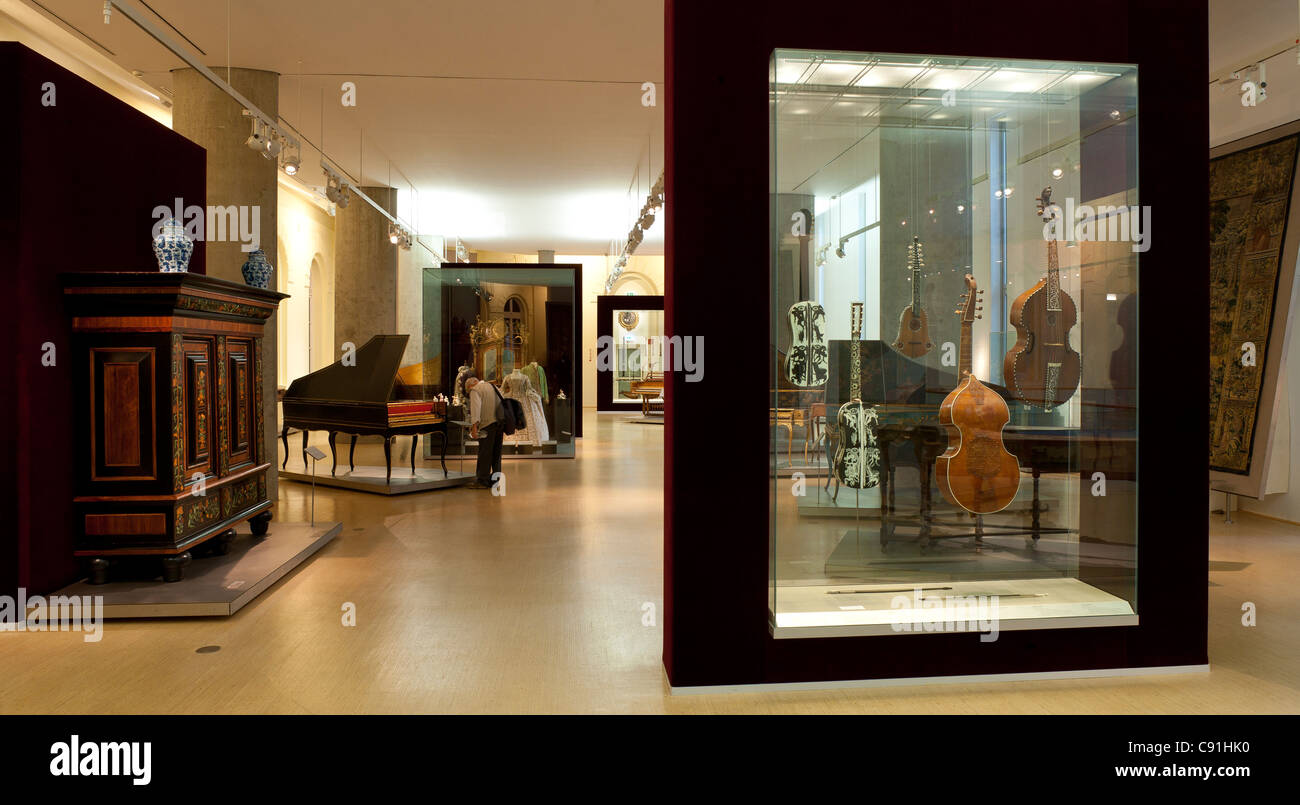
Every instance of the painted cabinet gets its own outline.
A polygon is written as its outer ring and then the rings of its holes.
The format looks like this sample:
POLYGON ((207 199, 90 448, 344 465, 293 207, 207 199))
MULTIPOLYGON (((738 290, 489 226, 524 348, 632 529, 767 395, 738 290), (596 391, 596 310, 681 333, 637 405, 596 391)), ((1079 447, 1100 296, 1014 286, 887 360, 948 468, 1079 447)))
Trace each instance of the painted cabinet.
POLYGON ((77 556, 88 560, 91 581, 105 582, 111 557, 137 555, 162 557, 165 580, 180 581, 195 547, 209 542, 218 553, 225 552, 239 522, 249 521, 254 534, 265 535, 272 515, 265 477, 271 461, 266 454, 262 351, 264 326, 284 295, 194 273, 71 273, 62 277, 72 328, 76 454, 72 459, 76 482, 77 556))

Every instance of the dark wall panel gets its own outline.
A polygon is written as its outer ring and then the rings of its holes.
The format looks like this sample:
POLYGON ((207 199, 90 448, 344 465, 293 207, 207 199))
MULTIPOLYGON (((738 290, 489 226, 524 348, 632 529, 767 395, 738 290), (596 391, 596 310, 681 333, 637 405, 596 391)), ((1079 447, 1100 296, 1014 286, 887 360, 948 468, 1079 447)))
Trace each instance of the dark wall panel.
MULTIPOLYGON (((69 271, 156 271, 151 239, 154 206, 172 205, 178 196, 187 204, 206 204, 206 174, 204 149, 17 42, 0 42, 0 61, 9 111, 0 147, 6 191, 0 201, 0 256, 10 313, 5 318, 14 359, 4 362, 6 440, 3 463, 6 525, 0 538, 0 583, 40 593, 55 589, 76 578, 78 568, 72 557, 73 406, 69 331, 58 274, 69 271), (53 343, 58 364, 42 366, 42 344, 53 343), (42 105, 45 82, 55 84, 55 106, 42 105)), ((197 242, 189 270, 205 273, 205 249, 197 242)))
MULTIPOLYGON (((1205 2, 1099 0, 1064 23, 1037 2, 971 3, 967 0, 934 0, 928 3, 832 2, 804 15, 774 0, 736 5, 670 0, 666 2, 666 314, 668 334, 705 337, 710 361, 703 382, 688 383, 680 372, 668 378, 665 456, 665 668, 676 686, 1195 664, 1206 663, 1207 499, 1202 474, 1168 472, 1168 467, 1205 467, 1204 438, 1208 416, 1204 393, 1192 395, 1174 418, 1161 404, 1158 390, 1181 386, 1206 388, 1208 342, 1204 327, 1167 326, 1160 294, 1139 299, 1143 401, 1139 424, 1144 444, 1158 446, 1161 459, 1140 465, 1139 627, 1003 632, 995 643, 980 643, 974 634, 773 641, 766 622, 768 587, 768 352, 763 336, 736 345, 734 323, 741 317, 765 333, 772 309, 768 275, 773 213, 768 194, 769 143, 768 66, 774 47, 1135 63, 1140 66, 1140 203, 1153 206, 1154 227, 1191 228, 1186 215, 1204 208, 1187 201, 1207 198, 1207 11, 1205 2), (727 474, 682 445, 715 444, 725 423, 727 474), (717 212, 723 199, 728 213, 722 232, 717 212)), ((1143 277, 1180 276, 1180 317, 1198 323, 1208 316, 1206 238, 1169 236, 1142 257, 1143 277)))

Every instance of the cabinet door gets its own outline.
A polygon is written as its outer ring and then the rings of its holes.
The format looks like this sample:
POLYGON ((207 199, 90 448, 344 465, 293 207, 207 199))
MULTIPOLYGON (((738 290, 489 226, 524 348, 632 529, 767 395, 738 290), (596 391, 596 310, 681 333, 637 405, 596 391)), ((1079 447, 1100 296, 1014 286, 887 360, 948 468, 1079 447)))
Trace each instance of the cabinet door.
POLYGON ((226 441, 229 459, 226 472, 234 472, 256 463, 258 435, 256 426, 255 357, 253 339, 227 338, 225 348, 226 373, 228 396, 225 402, 228 423, 226 441))
POLYGON ((155 350, 151 347, 91 348, 89 396, 92 416, 90 480, 95 481, 151 481, 157 478, 154 423, 155 387, 155 350))
POLYGON ((193 336, 183 338, 181 346, 182 398, 183 424, 181 435, 183 445, 180 450, 184 469, 184 484, 192 483, 196 474, 206 477, 216 474, 215 459, 216 442, 215 435, 215 383, 214 340, 206 337, 193 336))

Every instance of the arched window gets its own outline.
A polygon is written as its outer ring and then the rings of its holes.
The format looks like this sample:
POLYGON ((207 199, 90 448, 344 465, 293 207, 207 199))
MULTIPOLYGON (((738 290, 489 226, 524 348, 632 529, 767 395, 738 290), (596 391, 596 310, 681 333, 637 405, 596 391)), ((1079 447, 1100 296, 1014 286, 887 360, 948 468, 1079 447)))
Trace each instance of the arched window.
POLYGON ((525 311, 523 301, 517 296, 511 296, 504 304, 504 336, 508 345, 518 345, 520 336, 523 330, 524 317, 525 311))

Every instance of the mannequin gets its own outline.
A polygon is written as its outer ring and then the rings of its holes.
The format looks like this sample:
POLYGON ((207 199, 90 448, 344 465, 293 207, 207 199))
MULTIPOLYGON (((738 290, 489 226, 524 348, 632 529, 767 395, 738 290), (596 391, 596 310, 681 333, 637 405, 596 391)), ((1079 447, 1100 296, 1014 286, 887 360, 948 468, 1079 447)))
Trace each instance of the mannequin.
POLYGON ((505 441, 509 443, 539 446, 550 438, 540 395, 534 389, 530 380, 522 371, 516 369, 503 379, 501 389, 502 395, 519 401, 525 413, 526 426, 517 429, 513 435, 505 437, 505 441))
POLYGON ((535 360, 526 365, 521 370, 531 383, 535 391, 539 393, 543 402, 548 402, 550 398, 547 387, 546 375, 544 369, 535 360))

